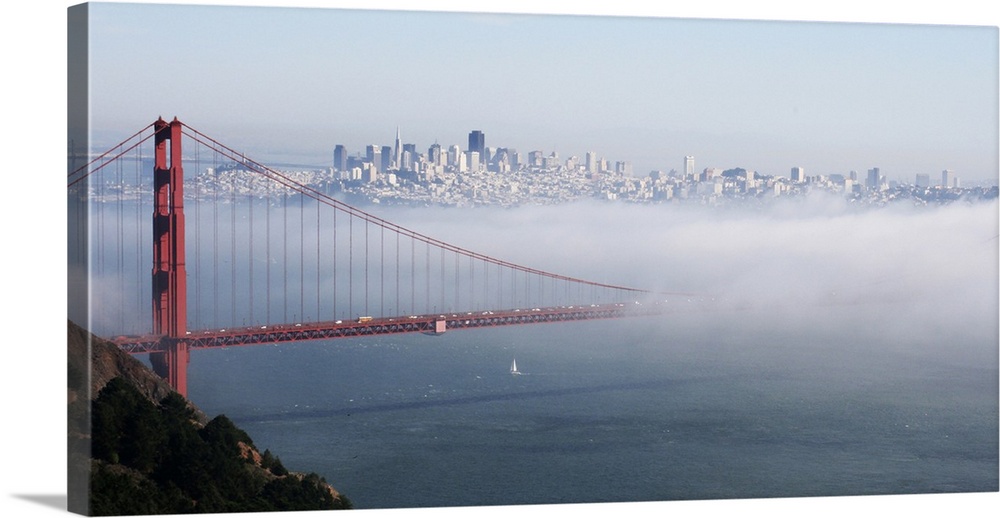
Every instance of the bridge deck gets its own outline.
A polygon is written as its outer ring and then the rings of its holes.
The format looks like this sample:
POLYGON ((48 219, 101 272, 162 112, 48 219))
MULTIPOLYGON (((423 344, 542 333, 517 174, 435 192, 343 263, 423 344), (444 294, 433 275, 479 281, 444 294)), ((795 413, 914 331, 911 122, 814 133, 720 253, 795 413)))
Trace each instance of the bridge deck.
POLYGON ((161 335, 119 336, 109 339, 125 351, 134 354, 162 351, 169 340, 185 341, 189 348, 206 348, 253 345, 296 341, 344 338, 405 333, 439 334, 448 330, 530 324, 630 317, 661 313, 663 308, 657 305, 647 305, 616 303, 610 304, 470 312, 378 318, 364 317, 347 321, 343 320, 306 323, 267 325, 225 329, 188 331, 185 337, 171 339, 161 335))

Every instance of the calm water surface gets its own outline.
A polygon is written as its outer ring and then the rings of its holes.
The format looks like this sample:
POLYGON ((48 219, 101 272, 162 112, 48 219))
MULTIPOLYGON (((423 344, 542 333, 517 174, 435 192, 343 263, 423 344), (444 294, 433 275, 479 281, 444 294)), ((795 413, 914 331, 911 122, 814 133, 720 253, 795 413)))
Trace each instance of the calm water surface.
MULTIPOLYGON (((455 331, 437 337, 414 335, 194 351, 189 374, 191 399, 209 414, 226 414, 249 433, 261 450, 271 449, 290 470, 318 472, 361 508, 377 508, 803 496, 998 491, 997 342, 968 337, 946 343, 937 336, 903 343, 889 335, 849 326, 754 325, 755 314, 739 315, 691 315, 455 331), (514 357, 523 375, 508 374, 514 357)), ((833 322, 851 316, 831 314, 833 322)))

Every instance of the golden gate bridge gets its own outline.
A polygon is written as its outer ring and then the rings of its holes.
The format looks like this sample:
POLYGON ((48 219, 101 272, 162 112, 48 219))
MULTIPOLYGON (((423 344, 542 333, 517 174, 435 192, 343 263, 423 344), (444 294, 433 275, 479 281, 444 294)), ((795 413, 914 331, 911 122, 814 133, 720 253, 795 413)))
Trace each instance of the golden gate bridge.
POLYGON ((89 327, 130 354, 148 354, 155 371, 184 396, 187 391, 187 366, 193 349, 410 333, 438 334, 458 329, 627 317, 663 312, 662 295, 687 297, 691 294, 665 293, 573 277, 525 266, 464 248, 399 225, 339 200, 320 187, 300 182, 293 174, 268 167, 175 119, 168 123, 161 118, 83 164, 69 167, 70 266, 87 269, 89 327), (198 190, 185 194, 184 162, 203 170, 186 184, 198 190), (143 147, 152 139, 152 156, 146 155, 143 147), (185 154, 184 137, 196 145, 185 154), (194 211, 186 214, 185 198, 194 211))

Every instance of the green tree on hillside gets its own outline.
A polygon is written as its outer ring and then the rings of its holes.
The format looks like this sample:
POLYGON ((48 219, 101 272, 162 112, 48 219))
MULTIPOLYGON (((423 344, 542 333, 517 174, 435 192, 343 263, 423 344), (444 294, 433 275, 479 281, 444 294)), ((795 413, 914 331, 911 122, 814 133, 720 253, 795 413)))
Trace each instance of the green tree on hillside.
POLYGON ((352 507, 346 497, 335 498, 322 478, 313 473, 305 476, 290 474, 268 450, 262 457, 261 466, 256 465, 252 439, 224 415, 217 416, 202 427, 185 399, 173 392, 157 405, 147 399, 133 386, 121 378, 114 378, 92 403, 92 458, 90 512, 95 515, 251 512, 289 510, 343 509, 352 507))

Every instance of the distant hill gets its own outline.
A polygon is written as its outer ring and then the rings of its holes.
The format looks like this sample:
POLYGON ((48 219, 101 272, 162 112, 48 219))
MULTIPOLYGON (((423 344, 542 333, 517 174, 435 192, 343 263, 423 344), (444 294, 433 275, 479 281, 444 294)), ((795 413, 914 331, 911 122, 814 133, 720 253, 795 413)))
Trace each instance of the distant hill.
POLYGON ((250 437, 223 414, 211 419, 175 391, 168 384, 139 361, 73 323, 68 322, 68 411, 69 511, 91 515, 124 515, 350 509, 352 503, 316 474, 289 472, 270 451, 259 452, 250 437))

